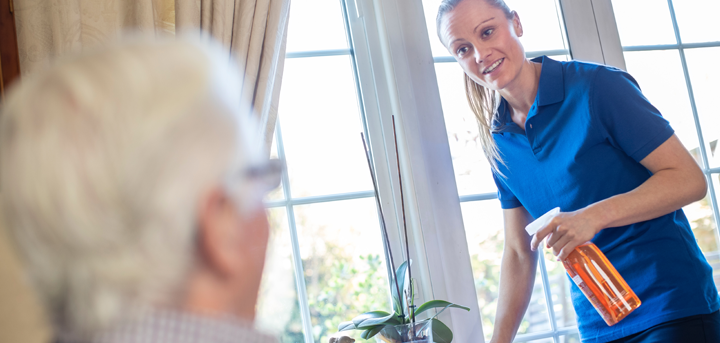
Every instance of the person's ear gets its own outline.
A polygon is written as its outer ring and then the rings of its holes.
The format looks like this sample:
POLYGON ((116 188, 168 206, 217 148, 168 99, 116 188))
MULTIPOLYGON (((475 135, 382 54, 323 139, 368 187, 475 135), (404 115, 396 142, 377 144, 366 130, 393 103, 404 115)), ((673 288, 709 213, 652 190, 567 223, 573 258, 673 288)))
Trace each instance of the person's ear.
POLYGON ((238 229, 239 218, 237 206, 222 187, 218 186, 212 188, 203 195, 198 205, 198 222, 197 243, 202 265, 216 275, 223 278, 230 277, 237 271, 238 263, 240 233, 238 229))
POLYGON ((523 33, 523 30, 519 15, 516 11, 512 11, 513 18, 512 20, 514 29, 517 37, 522 37, 523 33))

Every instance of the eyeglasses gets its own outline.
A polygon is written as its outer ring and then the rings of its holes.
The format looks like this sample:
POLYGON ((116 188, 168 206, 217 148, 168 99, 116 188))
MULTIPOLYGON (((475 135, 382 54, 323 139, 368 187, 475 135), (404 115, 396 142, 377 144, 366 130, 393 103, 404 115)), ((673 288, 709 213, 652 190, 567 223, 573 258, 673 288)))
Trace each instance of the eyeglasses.
POLYGON ((250 166, 245 171, 245 176, 261 185, 264 191, 268 192, 276 188, 280 185, 282 173, 284 169, 284 162, 279 159, 271 159, 261 165, 250 166))

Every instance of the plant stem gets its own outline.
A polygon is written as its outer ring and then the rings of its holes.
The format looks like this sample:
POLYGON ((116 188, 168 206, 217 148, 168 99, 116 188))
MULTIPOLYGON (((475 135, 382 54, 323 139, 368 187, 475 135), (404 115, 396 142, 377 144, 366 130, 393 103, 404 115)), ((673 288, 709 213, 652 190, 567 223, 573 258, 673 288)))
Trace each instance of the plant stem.
POLYGON ((384 242, 389 256, 391 267, 391 275, 394 281, 398 297, 399 304, 398 305, 402 316, 404 317, 404 313, 402 305, 401 296, 395 268, 394 261, 388 235, 379 195, 377 183, 374 172, 370 160, 369 152, 362 132, 360 133, 364 149, 374 188, 376 202, 381 220, 381 228, 384 235, 384 242))
MULTIPOLYGON (((410 283, 410 291, 412 294, 412 276, 410 259, 409 252, 409 245, 407 229, 405 210, 404 201, 404 194, 402 184, 402 180, 399 157, 397 139, 395 120, 394 115, 392 117, 393 129, 393 133, 395 145, 396 158, 397 164, 398 175, 400 190, 401 204, 404 233, 405 237, 406 257, 408 265, 407 267, 410 283)), ((408 313, 411 317, 412 326, 414 331, 415 318, 414 311, 409 308, 408 313)), ((406 305, 410 306, 410 302, 408 300, 406 305)))

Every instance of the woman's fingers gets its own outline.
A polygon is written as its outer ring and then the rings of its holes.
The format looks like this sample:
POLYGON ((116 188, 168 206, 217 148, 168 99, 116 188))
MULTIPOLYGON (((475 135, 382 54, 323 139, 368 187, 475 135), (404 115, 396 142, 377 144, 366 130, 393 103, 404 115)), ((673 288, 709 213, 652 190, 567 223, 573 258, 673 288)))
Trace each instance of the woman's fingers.
POLYGON ((544 239, 546 247, 552 249, 554 255, 561 259, 566 258, 573 249, 586 241, 592 239, 596 232, 584 217, 577 212, 571 212, 569 213, 562 213, 553 218, 546 226, 536 233, 532 240, 531 245, 532 250, 536 250, 544 239))
POLYGON ((533 238, 531 242, 531 250, 536 251, 541 243, 547 236, 552 234, 555 230, 558 224, 557 217, 555 217, 543 228, 536 233, 533 238))

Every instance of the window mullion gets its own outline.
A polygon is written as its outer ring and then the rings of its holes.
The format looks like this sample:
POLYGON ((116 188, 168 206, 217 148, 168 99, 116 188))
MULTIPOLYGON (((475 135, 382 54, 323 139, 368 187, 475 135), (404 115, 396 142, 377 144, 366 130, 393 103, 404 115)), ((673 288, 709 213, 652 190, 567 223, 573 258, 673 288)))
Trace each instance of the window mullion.
MULTIPOLYGON (((672 0, 667 0, 669 8, 674 31, 677 43, 680 47, 678 50, 680 55, 681 63, 691 106, 695 126, 698 137, 700 155, 704 171, 710 169, 703 135, 696 104, 693 90, 690 78, 681 38, 672 0)), ((717 246, 720 247, 720 222, 720 214, 718 209, 718 205, 714 190, 714 186, 711 177, 708 177, 708 187, 710 195, 711 206, 713 210, 713 214, 716 225, 715 236, 717 246)))
POLYGON ((559 0, 561 7, 568 37, 572 59, 587 61, 610 65, 624 70, 626 69, 615 18, 613 13, 611 0, 559 0))
MULTIPOLYGON (((369 57, 368 40, 369 33, 366 29, 366 22, 373 20, 372 11, 366 14, 361 11, 362 5, 354 0, 340 0, 343 8, 348 37, 353 52, 352 58, 361 116, 362 130, 369 149, 370 159, 375 175, 383 211, 383 215, 388 235, 388 242, 385 242, 386 236, 382 235, 383 244, 387 243, 393 252, 392 264, 387 250, 383 248, 389 286, 392 282, 392 266, 398 267, 404 259, 404 250, 401 243, 397 223, 397 214, 392 182, 392 178, 389 174, 390 167, 385 148, 385 142, 379 122, 377 93, 384 90, 376 88, 369 57)), ((390 298, 390 286, 386 295, 390 298)), ((359 130, 357 139, 361 139, 359 130)), ((382 220, 379 212, 378 219, 382 220)), ((392 304, 392 299, 388 302, 392 304)))
POLYGON ((542 249, 538 249, 538 254, 539 264, 541 271, 541 276, 543 287, 548 313, 550 320, 550 324, 552 332, 556 334, 553 337, 554 342, 558 343, 557 326, 552 298, 552 294, 550 288, 550 284, 546 267, 544 254, 542 249))
MULTIPOLYGON (((288 204, 286 205, 288 222, 292 247, 292 255, 293 259, 301 320, 303 328, 305 343, 314 343, 314 338, 312 328, 311 318, 309 310, 308 298, 300 249, 294 213, 294 206, 288 202, 292 199, 290 189, 289 174, 287 168, 282 173, 282 179, 284 196, 288 204)), ((281 160, 285 161, 285 155, 282 134, 279 120, 276 124, 276 137, 278 156, 281 160)))

